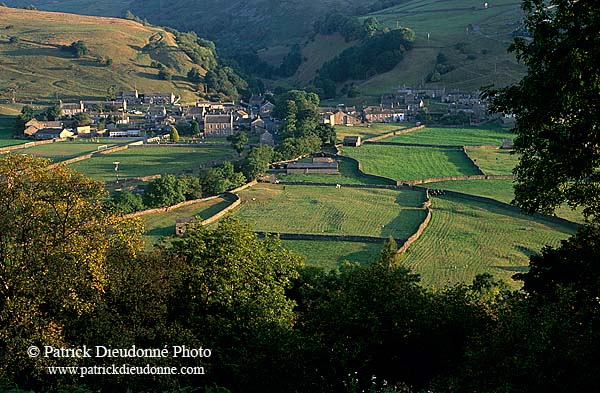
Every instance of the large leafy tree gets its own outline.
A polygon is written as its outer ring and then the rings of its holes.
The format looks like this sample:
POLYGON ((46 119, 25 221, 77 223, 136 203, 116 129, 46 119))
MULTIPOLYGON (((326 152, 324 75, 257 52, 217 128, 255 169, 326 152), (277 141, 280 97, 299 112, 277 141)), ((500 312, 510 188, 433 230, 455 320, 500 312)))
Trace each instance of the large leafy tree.
POLYGON ((21 155, 8 155, 0 159, 0 379, 10 375, 26 385, 48 365, 49 359, 25 357, 25 350, 31 345, 52 345, 57 347, 69 345, 69 324, 96 311, 106 288, 108 277, 107 271, 110 261, 121 257, 130 258, 140 251, 142 246, 139 227, 126 225, 122 219, 107 212, 102 204, 105 192, 101 183, 93 181, 63 166, 50 167, 47 160, 21 155))
POLYGON ((528 73, 518 84, 497 91, 492 91, 494 109, 516 116, 516 133, 515 148, 521 155, 521 160, 515 170, 517 181, 515 188, 515 202, 528 212, 539 211, 549 213, 565 201, 574 206, 583 206, 586 214, 592 218, 597 218, 600 211, 600 66, 598 60, 600 56, 600 11, 595 3, 587 1, 557 0, 525 0, 522 5, 526 13, 525 26, 531 37, 518 37, 510 48, 528 68, 528 73))

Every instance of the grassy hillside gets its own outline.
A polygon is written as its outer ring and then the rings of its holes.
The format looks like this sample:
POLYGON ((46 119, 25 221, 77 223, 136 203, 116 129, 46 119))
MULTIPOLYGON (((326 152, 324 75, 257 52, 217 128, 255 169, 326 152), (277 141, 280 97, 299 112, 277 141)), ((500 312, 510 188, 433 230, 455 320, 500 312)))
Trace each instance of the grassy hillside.
POLYGON ((511 283, 510 276, 517 272, 526 270, 530 255, 539 252, 544 245, 558 245, 560 240, 565 239, 572 234, 572 230, 543 220, 533 219, 493 205, 454 197, 445 196, 440 198, 433 198, 432 220, 420 239, 411 246, 403 259, 403 263, 421 275, 424 283, 438 288, 447 283, 471 282, 476 274, 488 272, 511 283))
POLYGON ((33 11, 0 7, 0 84, 5 100, 11 96, 7 89, 14 89, 17 101, 31 101, 65 99, 84 97, 105 97, 109 85, 116 85, 118 89, 132 89, 136 87, 140 91, 175 91, 185 99, 194 97, 192 86, 183 78, 193 64, 189 58, 176 44, 173 35, 159 28, 143 26, 138 23, 121 19, 80 16, 75 17, 70 14, 33 11), (89 54, 81 58, 75 58, 70 52, 64 51, 60 47, 82 39, 89 49, 89 54), (172 82, 157 79, 158 70, 149 66, 153 60, 172 67, 174 75, 172 82), (165 43, 157 49, 147 50, 143 48, 151 41, 165 43), (102 65, 97 59, 101 57, 110 58, 114 63, 109 66, 102 65))
POLYGON ((251 223, 255 230, 283 233, 326 234, 406 238, 414 233, 416 229, 425 216, 425 212, 421 208, 424 198, 424 193, 415 191, 401 191, 381 189, 367 189, 303 186, 277 185, 261 184, 240 192, 242 204, 233 214, 251 223))
POLYGON ((370 94, 384 92, 395 86, 414 85, 442 86, 448 88, 473 89, 492 83, 500 86, 515 82, 524 74, 524 67, 518 64, 513 55, 507 53, 506 49, 513 39, 512 34, 520 25, 522 14, 520 1, 510 0, 497 0, 489 3, 488 9, 483 6, 485 2, 478 0, 411 0, 404 4, 367 15, 376 17, 382 27, 407 26, 416 33, 415 47, 395 69, 360 83, 359 88, 361 92, 370 94), (442 76, 440 82, 426 83, 428 74, 433 71, 436 64, 436 58, 441 51, 448 58, 448 64, 455 68, 442 76))
POLYGON ((387 177, 396 180, 414 180, 435 177, 470 175, 477 175, 478 171, 465 156, 462 151, 454 149, 387 145, 373 145, 367 144, 357 148, 351 147, 344 147, 343 154, 361 162, 364 173, 387 177))
POLYGON ((421 144, 444 145, 471 146, 480 146, 485 145, 496 146, 500 146, 503 139, 512 139, 516 136, 508 131, 496 128, 454 128, 432 127, 428 127, 423 129, 385 139, 381 142, 416 143, 421 144))

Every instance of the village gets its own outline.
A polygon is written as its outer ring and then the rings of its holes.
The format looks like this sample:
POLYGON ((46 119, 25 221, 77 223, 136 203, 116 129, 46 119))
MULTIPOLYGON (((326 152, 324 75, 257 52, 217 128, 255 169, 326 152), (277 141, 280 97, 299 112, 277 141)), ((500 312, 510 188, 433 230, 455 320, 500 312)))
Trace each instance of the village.
MULTIPOLYGON (((243 131, 261 144, 276 145, 280 140, 279 131, 282 121, 274 116, 275 100, 271 94, 253 95, 248 100, 222 102, 198 101, 191 105, 182 105, 178 96, 173 92, 140 93, 136 90, 119 92, 113 100, 102 100, 70 102, 59 101, 56 120, 38 120, 34 118, 25 124, 23 137, 39 140, 61 140, 102 137, 117 138, 141 138, 147 143, 167 141, 172 128, 188 130, 190 143, 198 142, 205 138, 226 137, 243 131)), ((320 123, 335 126, 368 126, 374 123, 439 123, 449 125, 479 125, 499 117, 488 113, 486 102, 481 99, 479 91, 453 91, 447 92, 443 89, 423 89, 399 88, 380 97, 380 105, 362 107, 339 105, 318 108, 320 123)))

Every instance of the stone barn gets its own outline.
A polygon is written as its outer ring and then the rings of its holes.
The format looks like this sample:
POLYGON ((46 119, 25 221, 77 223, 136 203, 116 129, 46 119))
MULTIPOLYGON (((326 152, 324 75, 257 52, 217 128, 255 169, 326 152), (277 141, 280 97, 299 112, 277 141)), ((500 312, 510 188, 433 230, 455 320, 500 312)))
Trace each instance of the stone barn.
POLYGON ((349 146, 358 147, 361 145, 362 141, 360 136, 345 136, 343 140, 343 145, 345 146, 349 146))
POLYGON ((293 162, 288 164, 286 172, 288 174, 339 174, 338 166, 337 162, 330 158, 322 157, 316 157, 311 160, 311 162, 293 162))

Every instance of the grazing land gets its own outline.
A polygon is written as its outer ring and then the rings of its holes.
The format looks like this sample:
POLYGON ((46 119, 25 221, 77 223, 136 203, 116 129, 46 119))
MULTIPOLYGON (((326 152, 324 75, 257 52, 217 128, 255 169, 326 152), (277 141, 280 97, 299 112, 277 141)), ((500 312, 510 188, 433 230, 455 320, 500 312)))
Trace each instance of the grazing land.
POLYGON ((503 139, 513 139, 515 135, 513 133, 497 128, 454 128, 428 127, 405 134, 395 136, 382 140, 382 142, 412 143, 438 145, 473 146, 487 145, 488 146, 500 146, 503 139))
POLYGON ((78 162, 70 165, 76 170, 96 180, 111 181, 115 179, 114 162, 119 161, 119 177, 123 179, 148 176, 158 174, 176 173, 188 169, 197 169, 202 165, 217 160, 221 160, 233 157, 235 153, 233 149, 222 147, 180 147, 155 146, 151 147, 136 147, 78 162))
POLYGON ((83 154, 97 151, 98 147, 108 145, 109 147, 115 145, 101 142, 93 142, 81 140, 60 142, 36 146, 29 148, 16 150, 13 152, 17 153, 28 154, 52 159, 55 162, 64 160, 78 156, 83 154))
POLYGON ((519 159, 519 155, 512 154, 512 151, 504 150, 496 150, 477 148, 470 149, 467 149, 467 153, 486 175, 512 175, 512 170, 517 164, 519 159))
POLYGON ((345 159, 338 159, 338 168, 341 174, 335 175, 313 174, 282 174, 277 176, 281 181, 290 182, 310 182, 314 183, 345 184, 395 184, 395 182, 388 181, 387 183, 384 179, 380 180, 361 175, 359 171, 356 163, 345 159))
POLYGON ((343 154, 358 160, 362 165, 362 170, 366 173, 387 177, 396 180, 415 180, 436 177, 470 175, 480 174, 461 150, 451 149, 421 147, 386 145, 373 145, 367 144, 357 148, 351 147, 343 147, 343 154))
POLYGON ((162 237, 172 237, 175 233, 175 225, 177 217, 183 217, 196 216, 203 220, 211 217, 231 204, 233 201, 225 197, 218 198, 201 202, 171 210, 168 212, 142 216, 141 218, 145 227, 145 233, 144 237, 146 248, 150 248, 159 241, 162 237))
POLYGON ((406 238, 414 233, 425 216, 425 211, 421 209, 425 193, 414 191, 402 191, 382 189, 369 189, 279 185, 261 184, 240 192, 243 204, 233 213, 250 223, 257 231, 284 233, 349 235, 406 238))
MULTIPOLYGON (((509 203, 514 199, 513 180, 469 180, 465 181, 452 181, 431 183, 427 183, 427 187, 455 191, 473 195, 491 198, 502 202, 509 203)), ((555 213, 557 216, 578 223, 583 223, 584 221, 581 209, 572 209, 565 205, 558 207, 555 213)))
POLYGON ((526 270, 530 255, 538 252, 545 245, 558 245, 560 240, 565 239, 574 232, 571 229, 545 220, 535 219, 486 203, 473 201, 456 197, 444 196, 433 198, 432 220, 420 239, 411 246, 403 259, 403 264, 422 275, 423 283, 429 286, 440 287, 447 283, 471 282, 475 275, 487 272, 517 286, 510 278, 512 274, 526 270))
POLYGON ((178 45, 172 34, 162 29, 123 19, 96 17, 53 12, 45 12, 2 7, 0 14, 0 86, 4 87, 0 94, 8 99, 13 90, 18 101, 41 100, 54 103, 59 96, 63 100, 99 97, 106 97, 108 86, 115 85, 118 89, 148 91, 177 91, 185 99, 195 99, 194 86, 185 80, 185 75, 194 64, 178 45), (85 41, 90 53, 78 59, 60 47, 79 40, 85 41), (150 65, 154 61, 169 66, 174 75, 172 81, 162 80, 158 77, 158 70, 150 65), (107 65, 100 62, 100 58, 111 59, 113 64, 107 65), (152 50, 148 45, 151 41, 162 45, 152 50))
POLYGON ((299 253, 306 257, 305 261, 307 266, 319 266, 327 271, 337 269, 346 261, 367 264, 375 260, 378 256, 383 244, 377 243, 346 242, 344 241, 316 241, 294 240, 282 240, 283 246, 289 249, 299 253))
POLYGON ((523 12, 520 7, 521 2, 513 0, 500 0, 489 2, 489 7, 485 8, 484 1, 478 2, 471 0, 409 0, 397 6, 391 7, 366 15, 376 17, 381 27, 394 28, 398 26, 410 27, 415 33, 415 46, 394 69, 386 73, 378 75, 358 84, 358 88, 362 93, 369 94, 384 93, 389 90, 389 86, 414 85, 425 83, 429 86, 443 86, 447 89, 458 89, 475 90, 487 84, 505 86, 519 80, 525 72, 525 67, 517 62, 513 54, 507 52, 506 49, 513 39, 512 33, 521 27, 523 12), (442 74, 439 82, 427 83, 427 75, 433 71, 436 64, 436 58, 441 51, 447 58, 447 64, 453 67, 449 72, 442 74))
POLYGON ((367 126, 365 125, 356 125, 352 126, 336 125, 335 128, 338 141, 343 141, 344 136, 359 136, 363 139, 365 139, 408 128, 413 126, 411 122, 410 124, 404 123, 373 123, 367 126))

